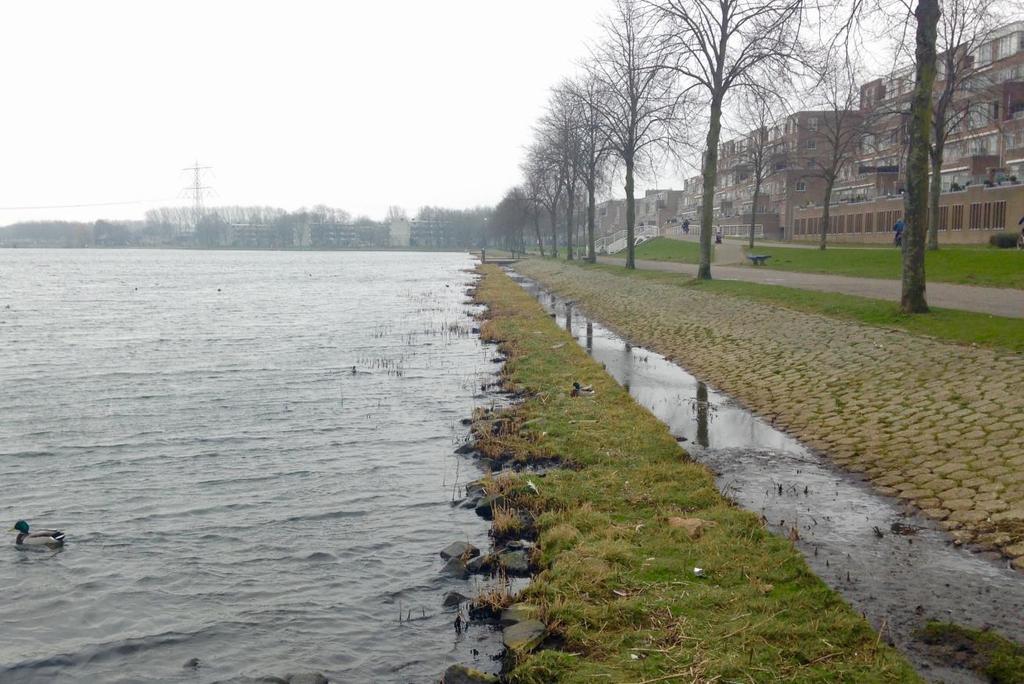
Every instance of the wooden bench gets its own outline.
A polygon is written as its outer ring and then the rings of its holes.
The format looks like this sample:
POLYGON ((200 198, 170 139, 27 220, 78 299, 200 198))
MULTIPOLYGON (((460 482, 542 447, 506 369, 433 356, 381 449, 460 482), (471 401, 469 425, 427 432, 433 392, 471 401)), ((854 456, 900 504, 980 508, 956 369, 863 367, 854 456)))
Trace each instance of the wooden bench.
POLYGON ((771 255, 747 255, 747 258, 752 261, 753 265, 757 266, 764 264, 767 259, 771 258, 771 255))

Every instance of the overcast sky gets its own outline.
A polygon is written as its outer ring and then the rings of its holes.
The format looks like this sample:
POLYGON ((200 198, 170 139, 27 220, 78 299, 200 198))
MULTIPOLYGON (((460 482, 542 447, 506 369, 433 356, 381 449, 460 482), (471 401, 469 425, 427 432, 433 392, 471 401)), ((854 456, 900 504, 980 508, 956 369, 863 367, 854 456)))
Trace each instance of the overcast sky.
POLYGON ((139 218, 150 205, 185 203, 181 190, 191 180, 180 170, 197 160, 214 168, 208 182, 216 191, 207 204, 266 204, 291 209, 322 203, 378 218, 394 203, 412 212, 425 203, 457 207, 497 202, 505 189, 519 181, 518 163, 551 86, 572 71, 608 7, 608 0, 519 0, 515 3, 465 0, 367 2, 134 0, 81 2, 4 2, 0 17, 0 55, 3 84, 0 159, 0 225, 27 219, 139 218), (116 206, 30 210, 10 208, 139 201, 157 202, 116 206))

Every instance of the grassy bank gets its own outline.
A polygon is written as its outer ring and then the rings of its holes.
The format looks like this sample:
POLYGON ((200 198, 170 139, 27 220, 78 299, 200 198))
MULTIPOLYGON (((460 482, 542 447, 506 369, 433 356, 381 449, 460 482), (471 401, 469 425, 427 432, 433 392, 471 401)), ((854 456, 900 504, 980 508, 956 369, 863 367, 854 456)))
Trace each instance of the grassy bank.
MULTIPOLYGON (((641 260, 664 261, 670 261, 693 264, 698 264, 700 260, 699 243, 661 237, 657 237, 643 243, 635 248, 635 258, 641 260)), ((626 249, 614 256, 621 258, 626 258, 626 249)), ((714 253, 714 246, 712 246, 712 256, 714 253)))
POLYGON ((512 452, 519 458, 558 457, 574 466, 531 478, 538 492, 519 486, 510 502, 536 512, 541 571, 524 598, 537 605, 558 646, 521 655, 509 678, 514 682, 632 682, 732 680, 743 681, 917 681, 913 668, 810 571, 792 544, 767 532, 756 516, 733 506, 718 493, 709 470, 687 458, 663 424, 641 407, 571 340, 522 289, 494 267, 485 267, 476 297, 490 308, 482 333, 500 342, 509 359, 504 370, 505 383, 525 394, 505 423, 510 429, 481 445, 486 451, 512 452), (574 381, 593 386, 594 394, 574 398, 569 395, 574 381))
MULTIPOLYGON (((752 252, 772 256, 763 267, 779 270, 884 279, 899 279, 901 275, 900 251, 892 247, 869 248, 831 247, 824 251, 816 249, 763 246, 757 245, 752 252)), ((943 248, 936 252, 926 252, 926 272, 930 281, 1005 288, 1024 289, 1024 254, 1018 250, 963 246, 943 248)), ((636 248, 636 259, 699 264, 699 243, 660 237, 649 240, 636 248)), ((625 258, 625 250, 614 256, 625 258)))
POLYGON ((970 344, 1024 353, 1024 319, 1002 317, 958 310, 933 308, 929 315, 908 315, 900 312, 897 303, 836 293, 821 292, 729 280, 698 281, 671 273, 641 270, 629 272, 621 266, 598 265, 589 267, 662 283, 735 297, 878 327, 903 330, 916 335, 924 335, 960 344, 970 344))
MULTIPOLYGON (((772 256, 764 266, 779 270, 898 280, 901 276, 900 253, 898 249, 855 249, 831 247, 825 250, 771 247, 757 247, 755 252, 772 256)), ((969 248, 947 247, 935 252, 926 252, 926 272, 930 281, 1019 289, 1024 288, 1024 254, 1017 250, 989 248, 969 248)))

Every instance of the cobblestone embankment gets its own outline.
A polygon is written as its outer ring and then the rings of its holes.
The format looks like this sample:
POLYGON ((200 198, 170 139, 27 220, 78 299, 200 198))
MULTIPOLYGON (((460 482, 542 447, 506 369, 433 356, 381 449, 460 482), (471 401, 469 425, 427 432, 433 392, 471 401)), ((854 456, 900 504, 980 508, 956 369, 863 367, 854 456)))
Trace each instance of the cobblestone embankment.
POLYGON ((946 527, 957 541, 999 550, 1024 571, 1024 355, 943 343, 932 339, 799 312, 722 295, 548 261, 532 260, 519 263, 516 270, 577 301, 590 313, 636 343, 666 355, 848 469, 866 474, 880 492, 903 498, 946 527))

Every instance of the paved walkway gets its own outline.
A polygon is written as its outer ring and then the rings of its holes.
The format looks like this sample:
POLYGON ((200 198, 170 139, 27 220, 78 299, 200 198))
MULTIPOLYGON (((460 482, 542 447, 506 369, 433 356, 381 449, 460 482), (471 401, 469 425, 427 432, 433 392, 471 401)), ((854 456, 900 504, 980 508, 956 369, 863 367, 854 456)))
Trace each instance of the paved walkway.
MULTIPOLYGON (((831 292, 899 302, 901 293, 900 281, 782 271, 761 267, 713 265, 712 276, 717 279, 742 281, 808 290, 831 292)), ((1013 318, 1024 318, 1024 290, 986 287, 930 282, 927 286, 927 300, 930 305, 941 308, 956 309, 1013 318)), ((637 260, 636 265, 641 269, 674 272, 696 276, 697 265, 673 262, 637 260)), ((624 260, 611 257, 599 257, 599 263, 624 266, 624 260)))
POLYGON ((527 260, 516 269, 544 283, 637 344, 655 349, 711 383, 846 468, 868 475, 879 491, 910 501, 953 533, 955 539, 1001 550, 1024 571, 1024 393, 1024 357, 984 348, 974 348, 735 298, 724 298, 707 292, 544 260, 527 260))

